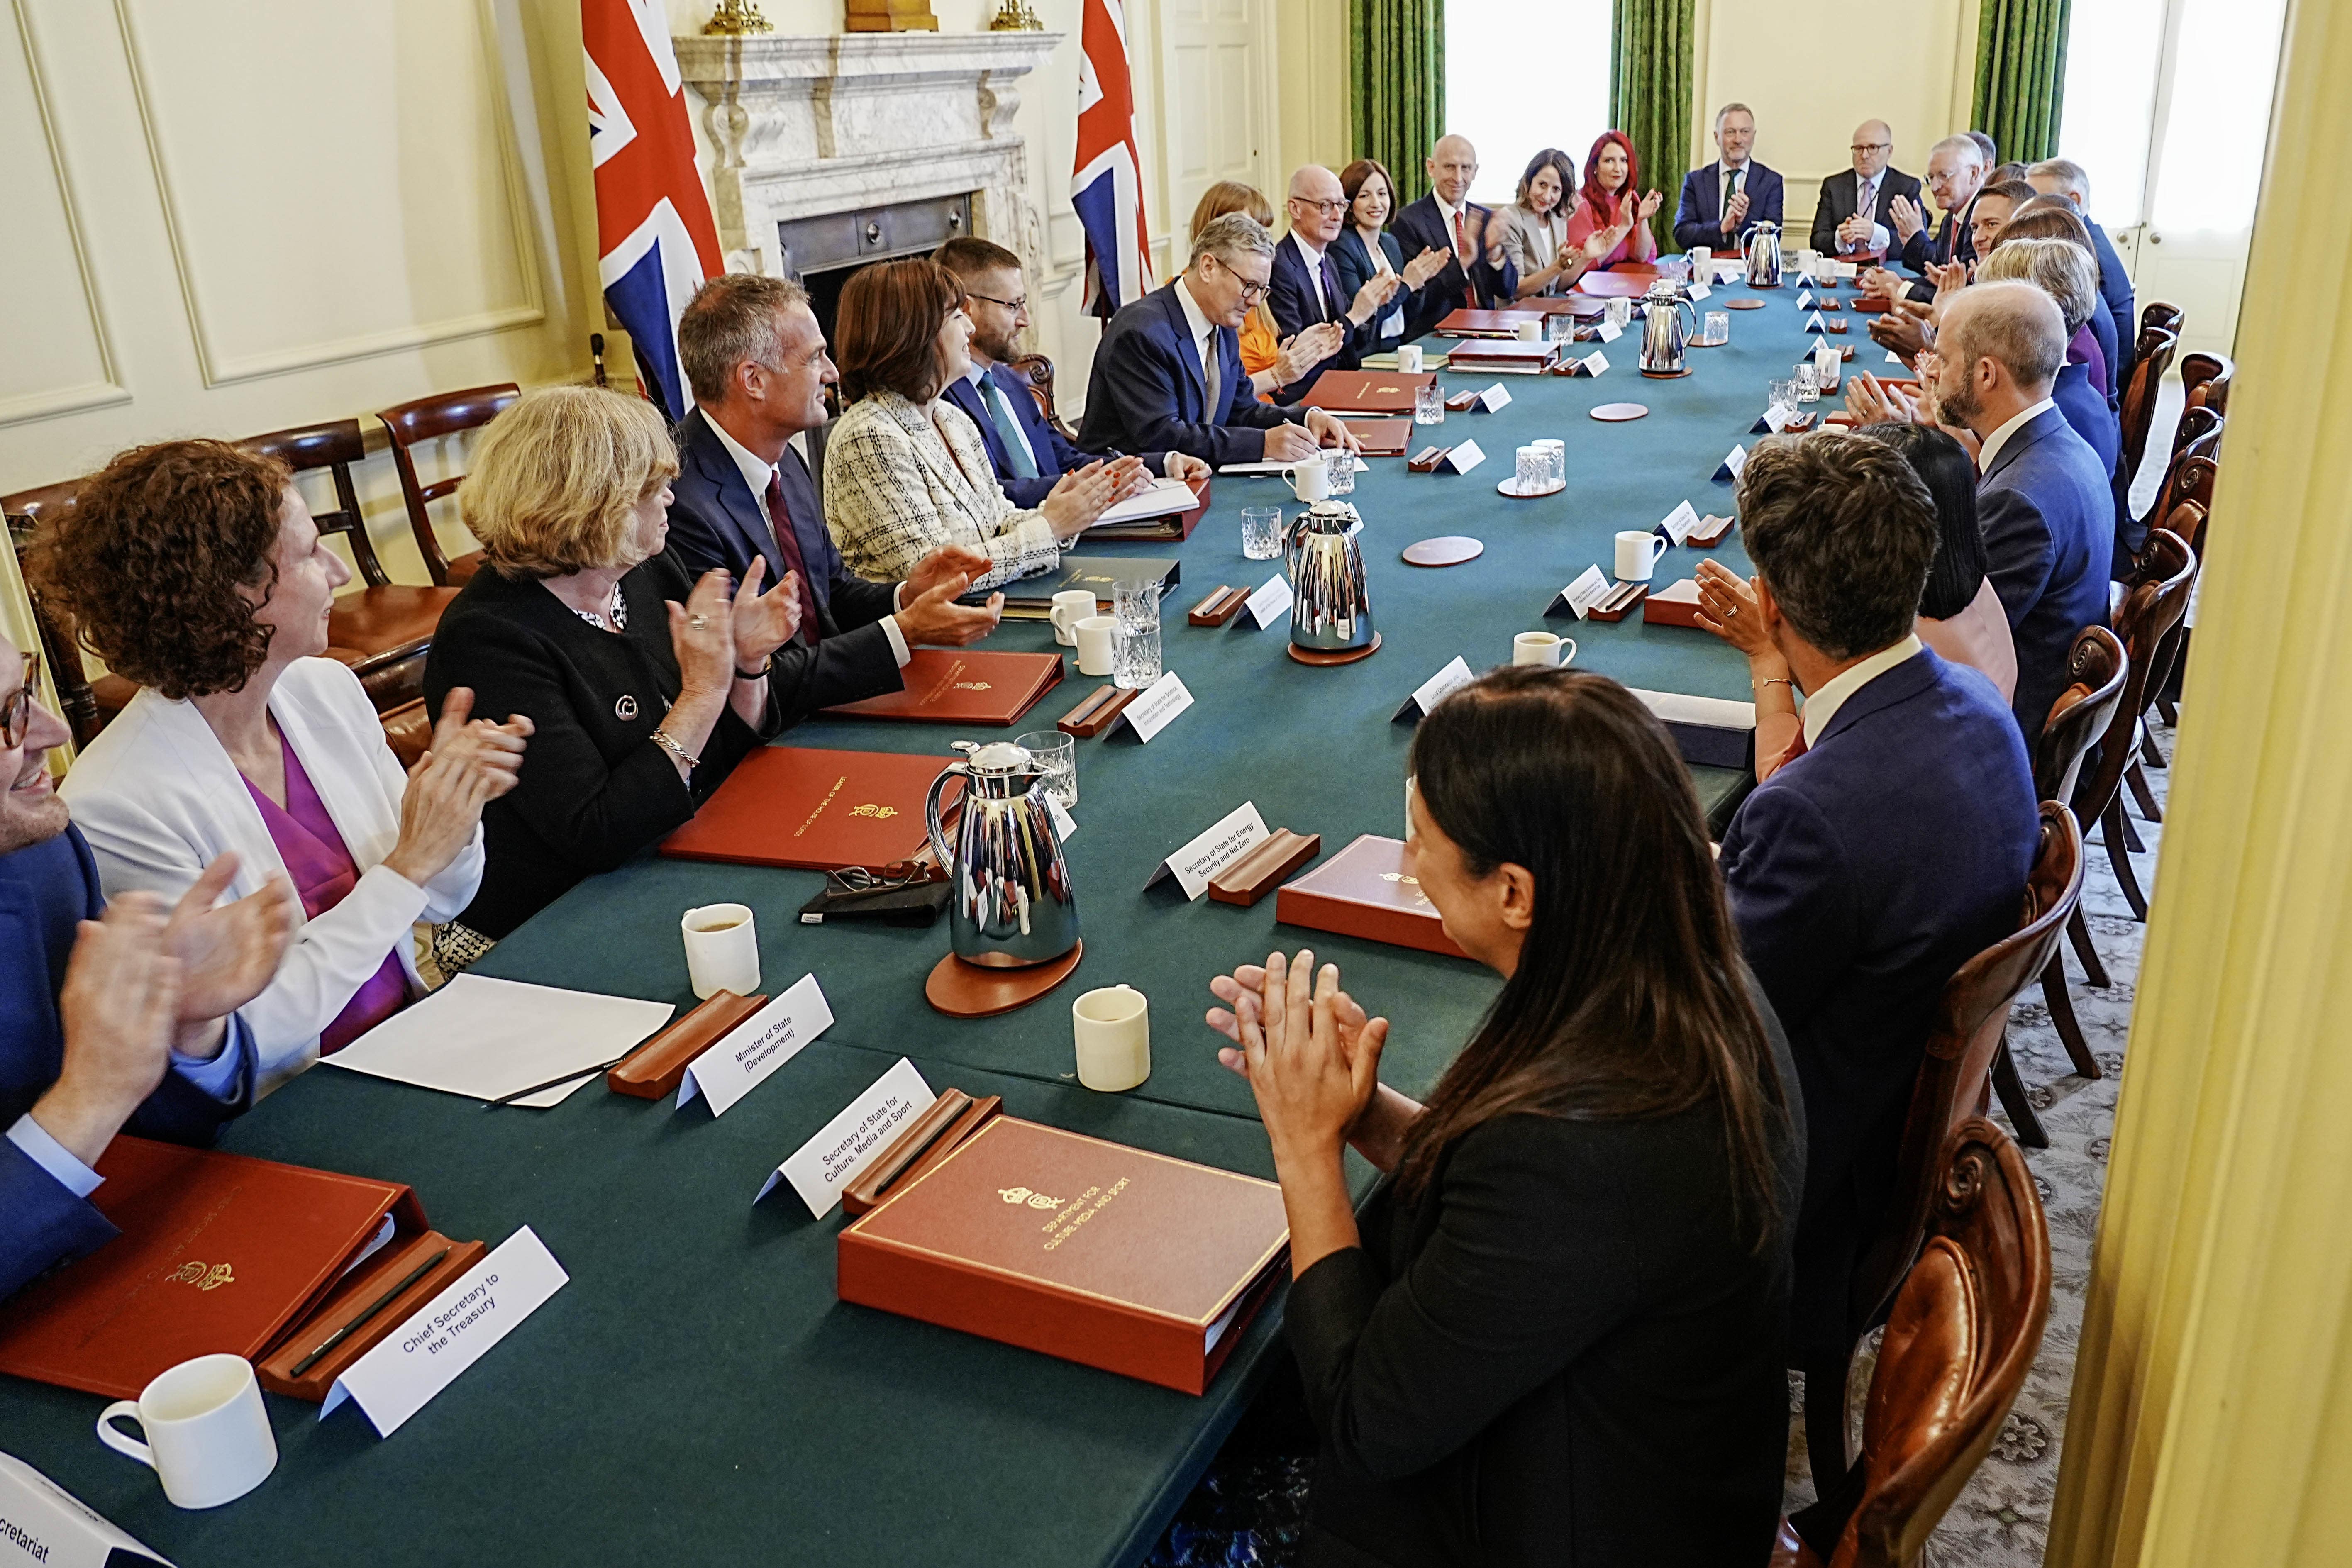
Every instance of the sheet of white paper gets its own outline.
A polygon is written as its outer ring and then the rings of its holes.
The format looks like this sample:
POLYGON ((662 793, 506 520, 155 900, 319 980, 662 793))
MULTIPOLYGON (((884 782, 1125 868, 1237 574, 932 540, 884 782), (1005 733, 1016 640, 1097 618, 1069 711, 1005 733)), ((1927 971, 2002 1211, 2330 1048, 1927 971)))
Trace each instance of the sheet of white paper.
POLYGON ((1189 484, 1160 478, 1144 490, 1105 510, 1092 526, 1159 518, 1191 510, 1198 502, 1189 484))
POLYGON ((1197 900, 1218 872, 1271 836, 1255 803, 1246 802, 1166 858, 1144 885, 1148 888, 1172 875, 1182 889, 1188 900, 1197 900))
POLYGON ((1245 602, 1244 608, 1261 630, 1268 629, 1291 609, 1296 597, 1285 574, 1277 574, 1255 591, 1245 602))
POLYGON ((814 973, 806 974, 695 1058, 680 1084, 675 1108, 682 1109, 698 1097, 707 1097, 714 1117, 722 1114, 831 1026, 835 1017, 814 973))
POLYGON ((763 1200, 781 1184, 789 1183, 816 1218, 823 1218, 867 1163, 889 1145, 903 1124, 929 1106, 936 1097, 909 1059, 903 1058, 776 1168, 761 1188, 754 1203, 763 1200))
POLYGON ((42 1568, 102 1568, 117 1550, 170 1567, 168 1561, 111 1523, 25 1461, 0 1452, 0 1548, 16 1548, 0 1555, 0 1563, 40 1564, 42 1568))
POLYGON ((1563 589, 1554 603, 1554 608, 1565 605, 1580 621, 1586 618, 1590 611, 1606 598, 1612 589, 1612 584, 1596 563, 1589 568, 1563 589))
POLYGON ((1698 516, 1691 503, 1685 499, 1659 525, 1666 531, 1673 543, 1678 546, 1685 544, 1689 534, 1698 524, 1698 516))
POLYGON ((1219 467, 1217 473, 1230 475, 1277 475, 1295 464, 1282 461, 1250 461, 1225 464, 1219 467))
POLYGON ((1168 670, 1150 687, 1144 689, 1122 710, 1119 720, 1129 725, 1140 742, 1148 742, 1192 703, 1193 698, 1174 670, 1168 670))
POLYGON ((322 1062, 344 1069, 488 1100, 576 1071, 580 1079, 510 1102, 530 1109, 551 1107, 586 1082, 595 1068, 620 1056, 670 1021, 675 1005, 573 991, 461 973, 439 991, 394 1015, 322 1062))

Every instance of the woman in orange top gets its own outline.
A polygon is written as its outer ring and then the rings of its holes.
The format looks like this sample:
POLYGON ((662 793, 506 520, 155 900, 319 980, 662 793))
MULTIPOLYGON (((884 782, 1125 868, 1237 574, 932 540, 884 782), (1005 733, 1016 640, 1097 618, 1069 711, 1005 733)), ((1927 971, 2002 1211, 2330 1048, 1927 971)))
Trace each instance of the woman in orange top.
MULTIPOLYGON (((1260 401, 1271 403, 1274 390, 1302 379, 1307 372, 1339 350, 1343 334, 1335 323, 1317 323, 1287 341, 1281 340, 1267 304, 1262 299, 1251 309, 1239 335, 1239 349, 1244 366, 1250 373, 1253 389, 1260 401)), ((1275 217, 1268 199, 1255 187, 1237 181, 1213 183, 1202 194, 1192 216, 1191 232, 1196 236, 1209 222, 1232 212, 1244 212, 1270 231, 1275 217)))
POLYGON ((1563 249, 1585 248, 1589 256, 1593 250, 1585 242, 1597 235, 1610 237, 1592 265, 1604 271, 1627 263, 1646 266, 1654 264, 1658 255, 1657 241, 1649 223, 1662 204, 1659 191, 1652 190, 1635 199, 1638 189, 1638 166, 1630 142, 1620 131, 1605 131, 1589 152, 1578 209, 1570 216, 1563 249))

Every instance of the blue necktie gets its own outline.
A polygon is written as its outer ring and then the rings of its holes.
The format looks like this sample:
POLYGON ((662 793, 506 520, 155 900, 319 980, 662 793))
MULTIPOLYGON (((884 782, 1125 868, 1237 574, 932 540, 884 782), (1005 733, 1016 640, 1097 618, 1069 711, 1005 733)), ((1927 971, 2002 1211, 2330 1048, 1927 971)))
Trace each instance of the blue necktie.
POLYGON ((1000 387, 986 374, 977 381, 981 395, 999 433, 1006 451, 1007 460, 1016 478, 1028 479, 1040 476, 1037 465, 1022 435, 1014 413, 1000 387))

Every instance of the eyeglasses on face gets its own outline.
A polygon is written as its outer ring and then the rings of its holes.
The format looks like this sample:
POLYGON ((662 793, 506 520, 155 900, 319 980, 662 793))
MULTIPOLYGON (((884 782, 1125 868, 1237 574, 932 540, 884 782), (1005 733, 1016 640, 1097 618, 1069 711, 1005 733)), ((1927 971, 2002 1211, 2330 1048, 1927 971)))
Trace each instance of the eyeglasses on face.
POLYGON ((970 292, 966 298, 997 305, 1017 314, 1025 312, 1028 301, 1025 297, 1016 300, 1003 300, 970 292))
POLYGON ((1891 150, 1891 141, 1868 143, 1853 143, 1849 150, 1854 153, 1873 153, 1891 150))
POLYGON ((1288 198, 1291 202, 1328 216, 1338 216, 1345 212, 1349 205, 1345 199, 1320 200, 1294 195, 1288 198))
POLYGON ((30 719, 38 676, 40 656, 37 653, 23 654, 22 679, 16 690, 5 700, 0 700, 0 749, 14 750, 23 745, 28 738, 30 719))

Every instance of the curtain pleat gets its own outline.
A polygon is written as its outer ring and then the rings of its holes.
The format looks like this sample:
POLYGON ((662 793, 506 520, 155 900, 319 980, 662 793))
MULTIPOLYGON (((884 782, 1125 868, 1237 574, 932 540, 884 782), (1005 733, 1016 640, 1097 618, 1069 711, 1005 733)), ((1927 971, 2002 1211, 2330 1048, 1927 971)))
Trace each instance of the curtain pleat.
POLYGON ((1398 182, 1398 201, 1407 203, 1421 195, 1425 182, 1423 170, 1432 144, 1444 131, 1444 0, 1349 0, 1351 127, 1356 155, 1376 159, 1388 167, 1398 182))
POLYGON ((1689 153, 1694 69, 1695 0, 1614 0, 1612 11, 1610 110, 1612 124, 1624 133, 1634 148, 1643 190, 1658 189, 1664 196, 1652 224, 1662 252, 1678 248, 1671 232, 1676 197, 1689 153))
POLYGON ((2002 160, 2033 162, 2056 155, 2063 100, 2071 0, 1982 0, 1971 123, 1994 138, 2002 160))

